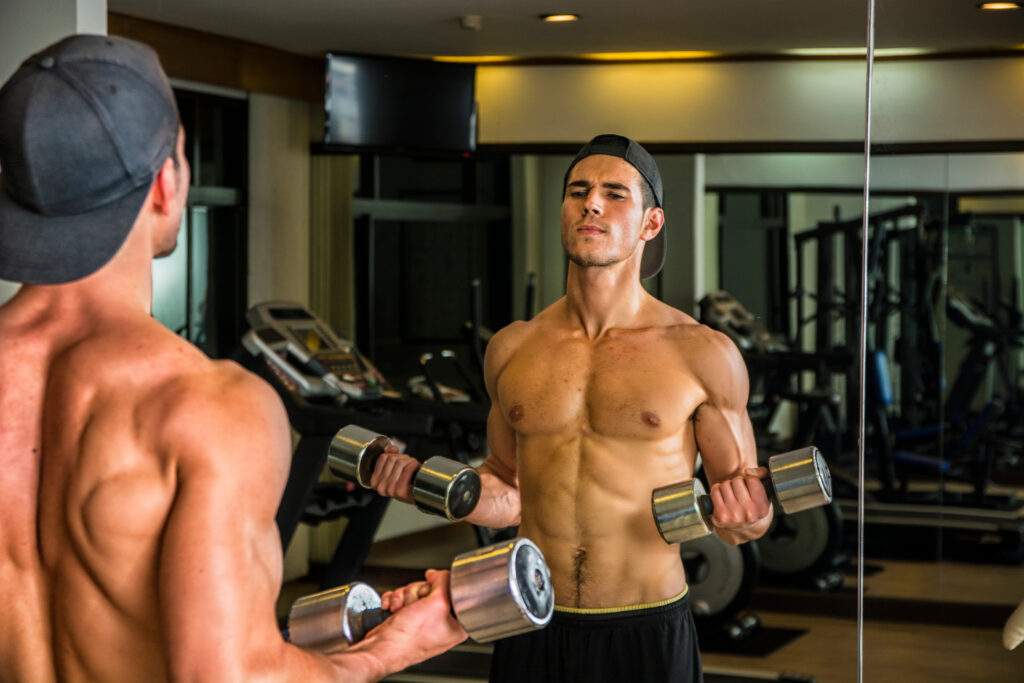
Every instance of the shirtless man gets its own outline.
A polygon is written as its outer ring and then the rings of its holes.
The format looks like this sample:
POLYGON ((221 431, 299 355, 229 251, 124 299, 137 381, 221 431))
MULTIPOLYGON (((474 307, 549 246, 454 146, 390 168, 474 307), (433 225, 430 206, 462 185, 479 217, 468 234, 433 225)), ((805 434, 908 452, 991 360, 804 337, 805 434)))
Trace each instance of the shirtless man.
MULTIPOLYGON (((693 477, 698 450, 711 485, 716 532, 732 545, 761 537, 770 525, 773 511, 760 480, 752 429, 746 410, 748 379, 744 363, 732 341, 646 293, 640 281, 658 273, 664 259, 662 184, 656 163, 640 145, 621 136, 603 135, 585 145, 567 170, 561 216, 562 243, 570 260, 566 295, 528 322, 515 322, 497 333, 486 347, 485 382, 493 404, 488 422, 489 456, 480 468, 485 491, 469 522, 494 527, 520 524, 520 532, 541 547, 551 571, 557 607, 552 623, 544 630, 495 643, 491 681, 694 681, 703 678, 678 546, 665 544, 656 528, 651 508, 652 489, 693 477)), ((411 463, 393 453, 379 464, 373 480, 378 491, 408 501, 411 463)))
POLYGON ((285 412, 272 388, 232 363, 212 361, 151 318, 151 260, 173 250, 185 206, 190 177, 174 96, 153 51, 137 43, 100 36, 73 36, 28 59, 0 92, 0 278, 27 284, 0 311, 0 633, 0 681, 212 680, 372 681, 446 650, 467 636, 449 613, 448 572, 428 572, 427 579, 386 597, 386 607, 402 610, 345 653, 325 657, 285 643, 277 626, 274 604, 282 579, 282 552, 274 518, 289 468, 290 438, 285 412))

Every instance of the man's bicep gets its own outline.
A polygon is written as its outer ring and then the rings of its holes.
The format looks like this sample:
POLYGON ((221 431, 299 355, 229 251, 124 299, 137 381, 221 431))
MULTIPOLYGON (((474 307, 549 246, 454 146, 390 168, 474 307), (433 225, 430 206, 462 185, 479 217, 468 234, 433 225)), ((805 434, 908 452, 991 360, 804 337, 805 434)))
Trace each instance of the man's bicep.
POLYGON ((162 540, 158 591, 172 677, 248 677, 261 650, 269 651, 282 644, 274 616, 275 599, 280 586, 282 553, 274 518, 285 476, 288 446, 286 424, 271 408, 259 388, 248 387, 248 391, 227 391, 220 402, 196 411, 192 435, 168 446, 177 462, 177 492, 162 540))
POLYGON ((749 394, 749 379, 745 364, 733 343, 722 335, 716 335, 716 362, 705 364, 704 382, 707 396, 695 415, 695 435, 707 475, 712 483, 740 474, 744 468, 756 466, 756 449, 752 427, 747 410, 747 402, 749 394))
POLYGON ((496 403, 492 403, 487 422, 487 429, 488 455, 485 463, 487 468, 506 483, 512 486, 517 486, 516 436, 514 430, 509 426, 496 403))

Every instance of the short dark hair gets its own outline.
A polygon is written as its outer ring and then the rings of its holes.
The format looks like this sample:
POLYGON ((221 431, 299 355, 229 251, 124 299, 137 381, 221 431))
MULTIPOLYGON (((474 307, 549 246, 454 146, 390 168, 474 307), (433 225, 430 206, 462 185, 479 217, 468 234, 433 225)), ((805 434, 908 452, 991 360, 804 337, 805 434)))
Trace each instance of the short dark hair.
POLYGON ((641 189, 642 209, 645 210, 656 207, 657 205, 653 190, 648 182, 637 172, 640 180, 639 184, 641 189))

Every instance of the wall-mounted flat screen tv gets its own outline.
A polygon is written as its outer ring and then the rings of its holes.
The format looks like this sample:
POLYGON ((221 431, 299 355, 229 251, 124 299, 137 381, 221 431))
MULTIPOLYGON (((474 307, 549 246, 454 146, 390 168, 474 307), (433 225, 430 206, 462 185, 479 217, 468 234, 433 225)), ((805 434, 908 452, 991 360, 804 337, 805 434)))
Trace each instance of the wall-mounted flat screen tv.
POLYGON ((476 143, 475 66, 416 59, 352 55, 327 54, 325 110, 325 143, 338 145, 388 150, 465 152, 475 150, 476 143))

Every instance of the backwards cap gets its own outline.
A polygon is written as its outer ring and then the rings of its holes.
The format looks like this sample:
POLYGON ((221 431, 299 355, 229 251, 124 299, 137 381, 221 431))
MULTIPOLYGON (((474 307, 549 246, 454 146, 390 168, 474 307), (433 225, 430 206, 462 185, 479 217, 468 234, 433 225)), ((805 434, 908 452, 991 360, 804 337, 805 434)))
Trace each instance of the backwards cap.
POLYGON ((117 253, 130 231, 161 165, 173 155, 180 125, 173 92, 153 50, 141 43, 102 35, 76 35, 64 39, 27 59, 0 90, 0 278, 20 283, 57 284, 80 279, 101 268, 117 253))

